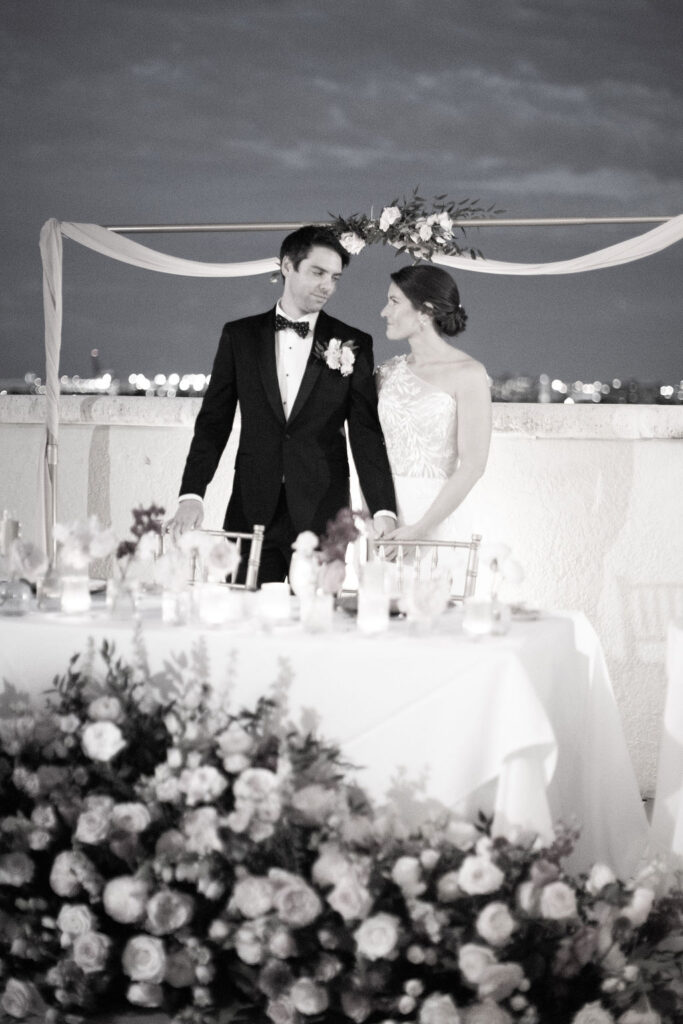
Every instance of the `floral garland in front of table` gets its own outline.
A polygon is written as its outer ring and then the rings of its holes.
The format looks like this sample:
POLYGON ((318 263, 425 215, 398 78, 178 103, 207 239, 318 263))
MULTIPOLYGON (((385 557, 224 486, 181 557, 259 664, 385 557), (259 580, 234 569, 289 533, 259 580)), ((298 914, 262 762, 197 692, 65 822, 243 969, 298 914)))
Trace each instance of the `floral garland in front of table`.
POLYGON ((396 818, 374 809, 350 776, 336 748, 288 721, 285 678, 251 710, 238 710, 212 693, 204 648, 168 662, 163 676, 150 676, 139 636, 135 665, 123 663, 105 644, 101 669, 92 650, 56 681, 52 706, 37 712, 7 687, 0 708, 0 1011, 13 1022, 35 1013, 48 1024, 70 1024, 127 1006, 162 1009, 178 1024, 218 1024, 254 1020, 291 1024, 321 1021, 396 1024, 674 1024, 683 1011, 683 892, 655 895, 656 880, 651 871, 625 884, 604 864, 575 879, 561 865, 573 841, 566 832, 551 845, 489 837, 484 819, 475 824, 453 818, 410 835, 396 818))
POLYGON ((459 231, 464 239, 466 232, 464 227, 453 222, 470 219, 476 227, 476 217, 491 216, 504 212, 493 207, 482 208, 477 200, 448 201, 446 195, 435 196, 430 209, 416 188, 410 198, 396 199, 383 208, 379 217, 363 214, 354 214, 348 217, 336 215, 331 226, 345 249, 355 256, 367 245, 377 243, 388 244, 397 249, 397 254, 406 252, 416 260, 431 260, 434 255, 460 255, 467 251, 473 259, 482 255, 480 250, 465 245, 461 246, 454 235, 459 231))

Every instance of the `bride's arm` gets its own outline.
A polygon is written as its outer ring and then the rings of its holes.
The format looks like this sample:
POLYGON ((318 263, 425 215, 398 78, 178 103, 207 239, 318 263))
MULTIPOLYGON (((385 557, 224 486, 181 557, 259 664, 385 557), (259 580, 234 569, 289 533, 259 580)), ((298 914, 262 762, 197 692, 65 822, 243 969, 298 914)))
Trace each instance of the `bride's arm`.
POLYGON ((432 503, 417 522, 402 527, 388 535, 397 539, 428 539, 442 521, 458 507, 483 473, 487 462, 491 433, 491 394, 486 371, 481 364, 474 362, 465 369, 459 369, 453 391, 457 402, 457 449, 459 461, 456 471, 448 478, 432 503))

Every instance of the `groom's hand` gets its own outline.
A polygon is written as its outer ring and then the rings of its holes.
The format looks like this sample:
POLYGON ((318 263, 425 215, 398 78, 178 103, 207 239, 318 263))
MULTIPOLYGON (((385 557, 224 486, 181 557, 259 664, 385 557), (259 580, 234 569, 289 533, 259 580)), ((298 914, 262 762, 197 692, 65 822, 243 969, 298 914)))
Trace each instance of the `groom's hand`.
POLYGON ((396 528, 396 521, 393 517, 385 515, 375 515, 373 518, 373 523, 375 538, 378 539, 385 536, 396 528))
POLYGON ((182 534, 191 530, 200 528, 204 514, 203 501, 188 498, 179 502, 177 510, 174 517, 167 524, 167 530, 170 534, 174 543, 177 543, 182 534))

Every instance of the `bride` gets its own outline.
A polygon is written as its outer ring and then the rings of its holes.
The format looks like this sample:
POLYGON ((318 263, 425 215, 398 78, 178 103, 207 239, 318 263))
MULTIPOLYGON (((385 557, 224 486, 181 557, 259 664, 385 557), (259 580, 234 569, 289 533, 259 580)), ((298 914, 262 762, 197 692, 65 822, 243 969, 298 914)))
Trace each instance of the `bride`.
POLYGON ((386 540, 439 540, 470 539, 456 529, 456 512, 483 472, 487 462, 491 432, 491 406, 490 389, 485 367, 462 350, 448 343, 443 336, 453 337, 463 332, 468 317, 460 304, 458 288, 448 272, 432 265, 406 266, 392 274, 387 303, 380 315, 386 320, 386 337, 393 341, 409 341, 410 355, 398 355, 378 368, 379 414, 392 470, 398 506, 398 527, 386 535, 386 540))

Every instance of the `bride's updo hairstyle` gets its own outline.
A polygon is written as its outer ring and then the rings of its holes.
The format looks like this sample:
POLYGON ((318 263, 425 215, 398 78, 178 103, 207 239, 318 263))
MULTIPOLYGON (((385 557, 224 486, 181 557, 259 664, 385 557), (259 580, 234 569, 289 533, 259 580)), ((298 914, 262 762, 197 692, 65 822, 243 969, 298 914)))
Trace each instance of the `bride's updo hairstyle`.
POLYGON ((448 272, 439 267, 419 264, 403 267, 389 276, 418 311, 432 317, 436 330, 447 336, 454 336, 465 330, 467 315, 460 303, 459 293, 456 283, 448 272))

